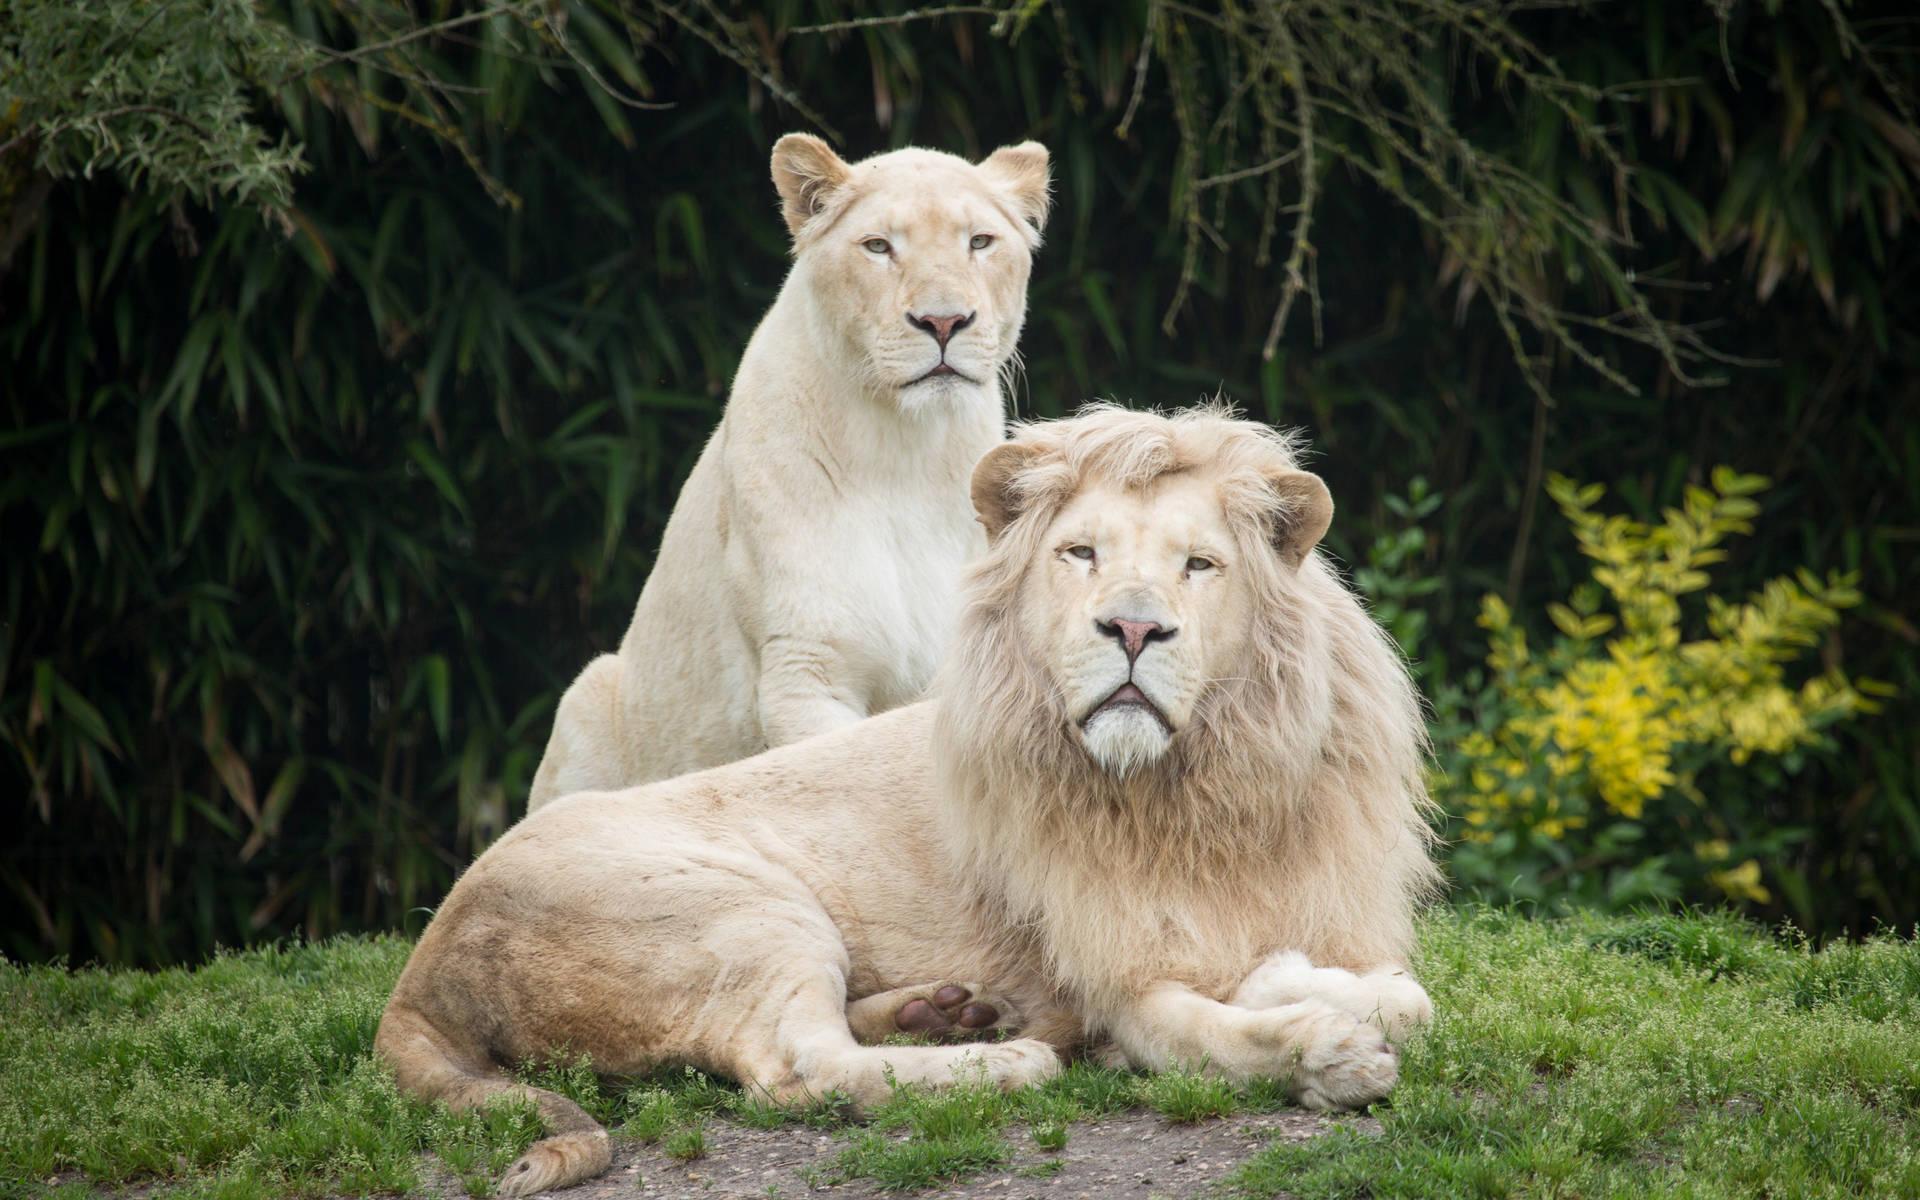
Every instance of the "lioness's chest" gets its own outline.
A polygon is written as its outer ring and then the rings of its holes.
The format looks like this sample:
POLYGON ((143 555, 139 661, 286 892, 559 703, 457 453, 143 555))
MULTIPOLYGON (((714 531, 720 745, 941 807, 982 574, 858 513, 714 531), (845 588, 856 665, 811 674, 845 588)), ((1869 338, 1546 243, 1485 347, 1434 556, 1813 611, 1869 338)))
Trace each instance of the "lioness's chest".
POLYGON ((916 699, 927 686, 951 638, 957 613, 960 576, 966 561, 981 548, 979 532, 962 497, 943 497, 940 503, 898 497, 861 504, 852 511, 844 531, 847 554, 843 579, 849 590, 848 599, 876 651, 866 670, 875 708, 893 707, 916 699))

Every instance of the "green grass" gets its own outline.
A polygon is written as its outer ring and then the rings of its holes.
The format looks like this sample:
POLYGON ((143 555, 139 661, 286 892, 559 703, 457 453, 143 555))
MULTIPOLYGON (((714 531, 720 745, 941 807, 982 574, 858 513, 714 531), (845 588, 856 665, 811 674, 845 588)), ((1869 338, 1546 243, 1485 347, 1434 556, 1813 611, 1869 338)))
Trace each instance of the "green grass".
POLYGON ((1153 1108, 1172 1122, 1184 1124, 1232 1115, 1241 1108, 1239 1089, 1224 1080, 1196 1072, 1180 1071, 1165 1073, 1148 1078, 1141 1086, 1142 1098, 1153 1108))
POLYGON ((1431 1032, 1409 1045, 1392 1105, 1378 1109, 1383 1133, 1371 1138, 1348 1132, 1302 1144, 1276 1145, 1242 1168, 1233 1183, 1242 1196, 1352 1197, 1561 1195, 1808 1196, 1920 1195, 1920 943, 1886 938, 1809 953, 1727 917, 1668 917, 1542 923, 1490 912, 1428 926, 1423 958, 1440 1014, 1431 1032))
POLYGON ((704 1123, 697 1122, 681 1127, 665 1137, 661 1143, 663 1151, 668 1157, 684 1162, 692 1161, 705 1157, 707 1150, 704 1123))
MULTIPOLYGON (((1503 911, 1439 915, 1425 925, 1421 969, 1440 1011, 1435 1028, 1406 1047, 1402 1085, 1378 1116, 1380 1135, 1346 1129, 1305 1144, 1277 1144, 1249 1161, 1229 1183, 1243 1197, 1590 1195, 1920 1195, 1920 943, 1889 937, 1815 951, 1727 917, 1692 916, 1534 921, 1503 911)), ((0 1197, 81 1195, 96 1185, 156 1184, 157 1193, 228 1198, 405 1193, 423 1186, 429 1153, 479 1195, 538 1132, 525 1105, 456 1116, 401 1098, 366 1055, 380 1011, 408 945, 385 937, 228 954, 194 971, 139 972, 0 967, 0 1197)), ((937 1094, 904 1091, 856 1125, 830 1097, 809 1109, 784 1110, 691 1071, 620 1083, 596 1079, 586 1062, 530 1066, 525 1077, 575 1097, 621 1136, 648 1140, 676 1158, 699 1158, 714 1120, 767 1128, 796 1123, 835 1129, 845 1144, 820 1172, 823 1181, 864 1178, 898 1190, 933 1185, 1011 1163, 1023 1129, 1044 1155, 1070 1145, 1076 1121, 1146 1106, 1175 1121, 1206 1120, 1283 1104, 1277 1085, 1232 1088, 1191 1072, 1147 1078, 1081 1064, 1043 1087, 1009 1095, 974 1086, 937 1094)))

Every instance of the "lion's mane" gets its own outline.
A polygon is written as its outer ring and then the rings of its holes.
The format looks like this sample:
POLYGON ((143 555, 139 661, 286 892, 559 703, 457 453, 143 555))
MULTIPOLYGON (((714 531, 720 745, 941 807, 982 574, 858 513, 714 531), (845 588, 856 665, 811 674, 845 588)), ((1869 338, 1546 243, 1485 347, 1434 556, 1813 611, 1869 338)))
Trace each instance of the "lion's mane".
POLYGON ((1174 977, 1222 997, 1248 965, 1276 949, 1302 949, 1317 963, 1362 968, 1408 960, 1417 903, 1436 886, 1423 775, 1425 744, 1420 703, 1398 652, 1317 550, 1292 569, 1273 551, 1272 536, 1283 502, 1269 480, 1299 466, 1297 441, 1214 405, 1165 415, 1094 405, 1073 419, 1018 427, 1013 437, 1038 449, 1009 481, 1017 514, 968 573, 960 631, 943 669, 935 752, 950 842, 977 896, 1093 1017, 1148 980, 1174 977), (1053 517, 1080 488, 1097 479, 1136 488, 1167 472, 1202 471, 1218 479, 1242 562, 1252 568, 1258 614, 1241 675, 1211 681, 1194 720, 1155 766, 1122 777, 1100 770, 1084 750, 1035 650, 1022 633, 1021 606, 1041 591, 1023 586, 1053 517))

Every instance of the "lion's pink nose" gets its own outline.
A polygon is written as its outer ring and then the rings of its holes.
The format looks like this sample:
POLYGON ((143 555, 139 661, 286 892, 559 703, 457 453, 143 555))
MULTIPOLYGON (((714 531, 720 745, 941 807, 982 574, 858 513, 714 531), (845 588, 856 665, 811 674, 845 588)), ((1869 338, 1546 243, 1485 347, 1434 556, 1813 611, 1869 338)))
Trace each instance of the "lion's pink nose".
POLYGON ((909 323, 933 336, 940 347, 944 349, 953 335, 971 325, 978 314, 917 315, 910 312, 906 315, 909 323))
POLYGON ((1176 631, 1164 629, 1158 622, 1115 618, 1096 623, 1099 630, 1121 642, 1130 663, 1136 660, 1149 641, 1163 641, 1172 637, 1176 631))

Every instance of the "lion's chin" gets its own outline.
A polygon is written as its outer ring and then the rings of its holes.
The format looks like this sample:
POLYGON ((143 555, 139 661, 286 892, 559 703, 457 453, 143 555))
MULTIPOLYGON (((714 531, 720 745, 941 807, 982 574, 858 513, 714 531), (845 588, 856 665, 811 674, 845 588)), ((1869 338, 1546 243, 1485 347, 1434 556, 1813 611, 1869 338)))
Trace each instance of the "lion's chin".
POLYGON ((1119 704, 1096 711, 1081 728, 1081 737, 1090 755, 1105 770, 1116 775, 1126 775, 1153 765, 1165 754, 1171 743, 1171 736, 1160 716, 1146 706, 1139 704, 1119 704))
POLYGON ((896 394, 901 411, 909 416, 946 411, 956 398, 980 395, 981 390, 978 381, 967 374, 955 372, 914 379, 900 386, 896 394))

